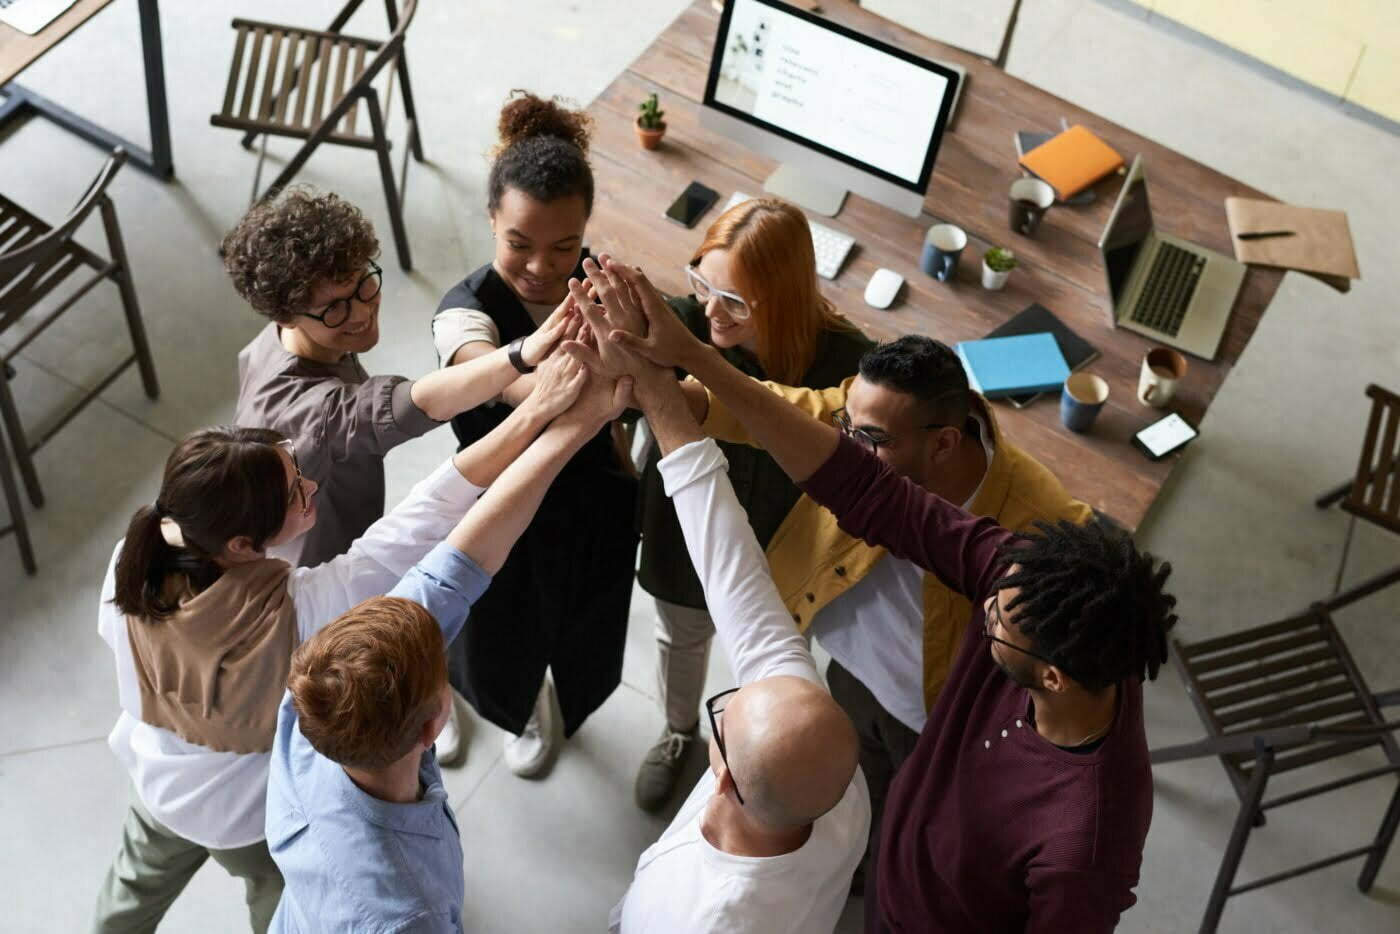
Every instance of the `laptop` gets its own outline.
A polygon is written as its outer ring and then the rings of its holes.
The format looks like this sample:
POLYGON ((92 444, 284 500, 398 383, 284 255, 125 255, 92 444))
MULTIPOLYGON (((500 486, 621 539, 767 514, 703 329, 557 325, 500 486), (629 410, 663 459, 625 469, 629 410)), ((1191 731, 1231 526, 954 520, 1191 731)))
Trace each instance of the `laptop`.
POLYGON ((1156 230, 1147 195, 1145 172, 1140 154, 1133 162, 1099 242, 1107 272, 1113 325, 1128 329, 1209 361, 1214 359, 1247 267, 1230 257, 1156 230))
POLYGON ((50 22, 72 6, 75 0, 0 0, 0 22, 31 35, 37 34, 50 22))

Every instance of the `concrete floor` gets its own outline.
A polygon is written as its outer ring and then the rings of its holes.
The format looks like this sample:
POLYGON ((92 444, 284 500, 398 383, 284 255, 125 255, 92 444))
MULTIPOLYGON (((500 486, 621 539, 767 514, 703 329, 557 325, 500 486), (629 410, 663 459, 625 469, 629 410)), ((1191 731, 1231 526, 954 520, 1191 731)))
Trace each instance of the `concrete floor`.
MULTIPOLYGON (((1008 70, 1287 200, 1348 210, 1365 278, 1345 297, 1301 276, 1289 277, 1139 538, 1174 563, 1184 637, 1195 638, 1280 616, 1327 592, 1340 550, 1346 519, 1311 507, 1311 495, 1349 474, 1361 436, 1366 383, 1396 384, 1394 221, 1400 214, 1400 139, 1093 0, 1043 0, 1023 5, 1008 70)), ((230 418, 236 385, 235 353, 261 326, 227 286, 213 246, 245 207, 254 159, 206 121, 221 96, 230 43, 224 17, 198 4, 165 4, 163 15, 178 182, 162 186, 128 168, 113 187, 165 393, 155 404, 143 398, 135 373, 124 376, 38 456, 49 505, 30 514, 42 572, 32 580, 21 573, 13 539, 0 540, 0 861, 8 931, 80 931, 118 838, 127 782, 103 741, 116 713, 111 656, 95 634, 94 605, 105 560, 134 508, 152 499, 171 442, 193 428, 230 418)), ((429 165, 411 168, 406 213, 417 268, 409 276, 387 261, 381 346, 365 360, 371 372, 421 373, 434 364, 427 323, 442 291, 490 256, 483 186, 496 109, 509 88, 523 86, 589 100, 666 24, 682 0, 632 4, 516 0, 483 19, 476 4, 425 3, 409 40, 429 165)), ((523 783, 501 766, 499 731, 475 721, 468 765, 447 775, 463 831, 469 928, 497 931, 597 931, 663 821, 641 816, 630 803, 633 772, 659 724, 654 705, 650 604, 636 600, 622 687, 570 744, 547 780, 523 783)), ((1162 767, 1137 907, 1123 918, 1124 931, 1175 931, 1197 925, 1235 805, 1218 764, 1206 761, 1162 767)), ((25 77, 26 83, 136 138, 145 137, 134 0, 120 0, 25 77)), ((1353 863, 1232 901, 1226 931, 1394 930, 1400 923, 1400 857, 1393 855, 1369 898, 1355 891, 1353 863)), ((101 290, 22 357, 16 387, 26 422, 39 425, 122 352, 112 338, 116 294, 101 290)), ((1330 796, 1269 821, 1246 856, 1242 878, 1272 871, 1279 861, 1361 844, 1372 834, 1389 788, 1378 782, 1330 796)), ((31 122, 6 137, 1 185, 34 212, 61 217, 101 162, 96 150, 43 122, 31 122)), ((1400 593, 1377 597, 1342 617, 1347 636, 1377 688, 1400 682, 1400 593)), ((168 916, 166 931, 246 930, 240 887, 206 866, 168 916)), ((336 189, 365 208, 391 246, 377 174, 367 153, 326 149, 316 155, 301 180, 336 189)), ((1178 679, 1169 671, 1146 693, 1153 745, 1195 738, 1199 728, 1178 679)), ((391 501, 452 450, 452 438, 441 431, 397 450, 387 460, 391 501)), ((1397 560, 1395 539, 1360 529, 1350 579, 1397 560)), ((240 0, 239 14, 286 20, 285 3, 240 0)), ((308 25, 330 20, 337 3, 296 4, 308 25)), ((730 681, 716 662, 712 682, 730 681)))

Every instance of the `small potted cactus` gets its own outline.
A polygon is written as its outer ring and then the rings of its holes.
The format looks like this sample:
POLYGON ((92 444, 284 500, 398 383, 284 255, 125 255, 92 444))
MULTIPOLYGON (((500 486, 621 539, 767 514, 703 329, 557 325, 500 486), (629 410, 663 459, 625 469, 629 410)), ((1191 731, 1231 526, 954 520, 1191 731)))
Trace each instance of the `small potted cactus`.
POLYGON ((636 122, 636 128, 639 141, 643 148, 649 150, 655 150, 665 133, 666 125, 663 119, 665 112, 659 109, 657 94, 653 93, 639 105, 639 115, 636 122))
POLYGON ((982 282, 984 288, 991 290, 999 290, 1004 287, 1012 270, 1017 265, 1017 260, 1013 252, 1008 249, 1000 247, 992 247, 985 252, 983 259, 982 282))

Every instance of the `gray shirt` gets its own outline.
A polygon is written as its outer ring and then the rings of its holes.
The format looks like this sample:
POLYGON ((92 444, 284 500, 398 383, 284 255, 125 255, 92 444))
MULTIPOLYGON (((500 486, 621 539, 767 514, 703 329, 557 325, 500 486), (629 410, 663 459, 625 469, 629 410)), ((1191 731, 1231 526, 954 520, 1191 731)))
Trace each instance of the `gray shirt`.
POLYGON ((411 381, 401 376, 369 376, 352 353, 333 365, 298 357, 282 347, 278 325, 271 322, 239 354, 240 389, 234 420, 240 426, 273 428, 293 440, 302 474, 319 484, 316 525, 304 536, 269 551, 295 565, 314 566, 341 554, 383 514, 385 495, 383 459, 388 450, 439 425, 411 401, 411 381))

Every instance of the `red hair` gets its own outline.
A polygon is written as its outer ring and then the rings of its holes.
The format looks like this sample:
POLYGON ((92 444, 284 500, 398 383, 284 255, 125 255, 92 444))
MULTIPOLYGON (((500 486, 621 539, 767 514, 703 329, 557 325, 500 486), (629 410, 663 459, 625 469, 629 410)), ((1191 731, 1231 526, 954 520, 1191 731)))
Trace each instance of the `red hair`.
POLYGON ((817 281, 815 258, 808 220, 798 208, 775 198, 745 200, 724 213, 711 225, 691 261, 692 266, 713 250, 729 251, 733 285, 750 304, 757 333, 757 357, 767 377, 780 383, 797 384, 810 367, 816 356, 818 335, 825 330, 854 330, 853 326, 836 312, 832 303, 821 294, 817 281))

